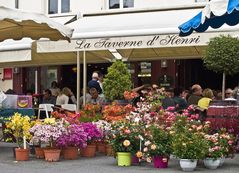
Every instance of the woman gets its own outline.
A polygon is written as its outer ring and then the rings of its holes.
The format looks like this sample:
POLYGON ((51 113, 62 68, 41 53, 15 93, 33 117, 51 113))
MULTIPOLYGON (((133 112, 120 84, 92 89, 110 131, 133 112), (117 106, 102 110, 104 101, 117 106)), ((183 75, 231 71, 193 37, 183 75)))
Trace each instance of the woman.
POLYGON ((198 102, 198 106, 204 110, 207 110, 211 101, 212 101, 213 97, 214 97, 213 92, 211 89, 208 88, 204 89, 203 94, 202 92, 203 98, 201 98, 198 102))

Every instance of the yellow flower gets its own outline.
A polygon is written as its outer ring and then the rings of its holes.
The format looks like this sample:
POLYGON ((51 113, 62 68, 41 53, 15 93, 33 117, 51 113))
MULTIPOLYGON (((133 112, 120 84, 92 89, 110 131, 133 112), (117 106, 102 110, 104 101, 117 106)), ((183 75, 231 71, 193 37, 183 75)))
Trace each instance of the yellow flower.
POLYGON ((151 150, 154 150, 158 147, 154 144, 151 145, 151 150))
POLYGON ((139 151, 136 153, 136 157, 141 158, 143 154, 141 153, 143 152, 139 151))
POLYGON ((54 124, 55 122, 55 118, 46 118, 44 121, 45 124, 54 124))
POLYGON ((130 145, 130 141, 128 140, 124 140, 123 144, 126 148, 127 147, 130 145))

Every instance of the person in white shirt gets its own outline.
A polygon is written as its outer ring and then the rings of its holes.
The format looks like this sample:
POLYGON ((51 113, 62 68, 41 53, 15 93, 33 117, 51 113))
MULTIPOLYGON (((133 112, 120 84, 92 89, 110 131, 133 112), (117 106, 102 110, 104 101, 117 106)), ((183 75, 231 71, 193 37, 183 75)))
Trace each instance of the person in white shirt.
POLYGON ((56 105, 60 105, 59 106, 64 104, 68 104, 69 102, 70 96, 69 98, 71 91, 69 88, 65 87, 61 90, 61 91, 59 95, 57 97, 56 101, 56 105))

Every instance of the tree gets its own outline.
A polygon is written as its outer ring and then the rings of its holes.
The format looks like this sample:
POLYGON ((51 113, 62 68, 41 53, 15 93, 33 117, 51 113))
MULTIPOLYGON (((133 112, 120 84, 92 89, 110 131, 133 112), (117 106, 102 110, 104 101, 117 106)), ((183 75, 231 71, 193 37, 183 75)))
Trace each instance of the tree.
POLYGON ((204 64, 209 70, 213 70, 217 73, 223 73, 222 90, 223 100, 225 95, 225 93, 224 95, 225 89, 225 83, 226 75, 233 75, 237 73, 239 73, 239 42, 238 38, 234 38, 230 36, 226 36, 220 35, 222 36, 216 37, 211 39, 206 50, 205 56, 203 58, 204 64))
POLYGON ((119 100, 124 98, 123 93, 124 95, 124 91, 128 90, 129 92, 131 89, 132 84, 131 79, 131 77, 127 67, 122 61, 118 60, 117 60, 108 68, 108 72, 104 79, 103 86, 104 94, 107 99, 114 100, 119 100))

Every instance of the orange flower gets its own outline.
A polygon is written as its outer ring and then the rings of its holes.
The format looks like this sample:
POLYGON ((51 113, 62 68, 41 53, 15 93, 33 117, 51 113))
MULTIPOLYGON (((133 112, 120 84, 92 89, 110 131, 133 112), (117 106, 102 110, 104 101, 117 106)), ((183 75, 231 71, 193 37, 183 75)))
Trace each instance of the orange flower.
POLYGON ((139 151, 136 153, 136 157, 141 158, 143 155, 141 151, 139 151))
POLYGON ((156 150, 157 146, 154 144, 151 145, 151 150, 156 150))

